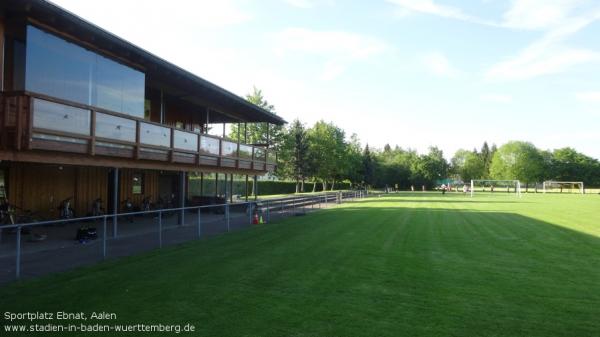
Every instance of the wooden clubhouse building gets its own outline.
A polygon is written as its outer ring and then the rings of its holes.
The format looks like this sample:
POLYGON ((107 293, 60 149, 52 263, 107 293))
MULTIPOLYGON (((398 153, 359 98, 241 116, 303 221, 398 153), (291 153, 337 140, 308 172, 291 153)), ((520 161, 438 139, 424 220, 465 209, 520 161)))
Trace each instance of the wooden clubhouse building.
POLYGON ((95 199, 101 198, 108 212, 120 211, 122 201, 128 199, 139 205, 146 196, 155 200, 160 196, 179 195, 177 207, 190 197, 186 191, 190 171, 200 177, 208 175, 222 184, 222 179, 231 182, 234 174, 254 177, 272 171, 276 164, 276 154, 267 148, 269 144, 245 144, 225 138, 225 123, 238 123, 242 131, 246 123, 284 124, 284 120, 207 81, 176 66, 47 1, 39 0, 3 0, 0 5, 0 197, 18 208, 43 213, 46 218, 53 218, 61 200, 72 197, 74 210, 78 216, 88 214, 95 199), (207 134, 210 128, 220 130, 221 126, 216 124, 223 124, 223 138, 207 134))

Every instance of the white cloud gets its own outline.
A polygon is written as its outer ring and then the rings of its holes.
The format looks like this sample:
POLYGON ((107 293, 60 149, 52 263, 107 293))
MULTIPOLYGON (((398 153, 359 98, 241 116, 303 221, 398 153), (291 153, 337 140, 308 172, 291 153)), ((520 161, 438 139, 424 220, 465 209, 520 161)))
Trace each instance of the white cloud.
POLYGON ((453 66, 444 54, 437 52, 427 53, 423 58, 423 63, 429 72, 435 75, 446 77, 455 77, 459 75, 460 71, 453 66))
POLYGON ((314 5, 315 4, 311 1, 309 0, 283 0, 290 5, 295 7, 307 9, 308 8, 312 8, 314 5))
POLYGON ((208 29, 221 28, 244 23, 252 20, 252 15, 233 0, 207 1, 181 0, 174 3, 157 0, 145 0, 141 7, 137 1, 105 0, 97 2, 74 0, 52 0, 57 4, 103 27, 111 27, 119 36, 128 36, 131 32, 146 29, 147 25, 136 26, 131 24, 131 15, 135 12, 135 16, 143 18, 146 23, 154 22, 169 27, 175 25, 181 28, 194 29, 208 29), (167 14, 173 11, 174 5, 178 9, 175 17, 167 14))
POLYGON ((585 92, 579 92, 575 94, 576 99, 581 102, 590 103, 600 103, 600 91, 589 91, 585 92))
POLYGON ((556 26, 561 24, 578 5, 582 4, 582 0, 513 0, 510 8, 504 15, 504 21, 502 25, 509 28, 528 29, 545 29, 556 26))
POLYGON ((432 0, 385 0, 388 2, 399 6, 402 10, 395 12, 400 16, 404 16, 408 13, 413 12, 428 14, 465 21, 472 22, 480 24, 493 25, 492 23, 474 16, 469 15, 465 13, 460 9, 455 7, 438 4, 432 0))
POLYGON ((325 60, 324 72, 320 75, 321 79, 331 80, 342 74, 349 65, 357 61, 365 59, 380 54, 385 51, 388 47, 386 43, 378 39, 368 36, 354 33, 339 31, 320 31, 301 28, 289 28, 275 35, 275 51, 278 55, 283 56, 287 53, 291 52, 295 53, 299 52, 323 57, 325 60))
POLYGON ((529 79, 544 75, 563 72, 576 65, 593 61, 600 61, 600 53, 591 50, 583 49, 576 49, 568 46, 564 43, 569 37, 586 27, 600 18, 600 11, 584 17, 571 18, 562 20, 562 23, 551 29, 540 38, 522 50, 516 55, 511 57, 492 66, 486 72, 485 79, 494 81, 499 80, 503 81, 508 80, 522 80, 529 79))
POLYGON ((494 93, 490 93, 488 94, 484 94, 479 97, 483 101, 494 103, 511 103, 513 99, 511 95, 502 94, 494 93))

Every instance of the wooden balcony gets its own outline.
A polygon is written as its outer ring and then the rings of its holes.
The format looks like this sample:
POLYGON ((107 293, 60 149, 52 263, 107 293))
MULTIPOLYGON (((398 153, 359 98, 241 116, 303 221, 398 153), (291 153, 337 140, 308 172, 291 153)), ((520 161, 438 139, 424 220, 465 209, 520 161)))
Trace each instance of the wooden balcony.
POLYGON ((167 170, 201 170, 261 174, 276 169, 276 153, 265 148, 242 144, 219 137, 184 130, 93 107, 26 92, 2 93, 0 108, 0 159, 11 160, 49 157, 42 162, 51 162, 54 157, 57 163, 67 164, 64 158, 71 158, 82 165, 152 168, 167 170))

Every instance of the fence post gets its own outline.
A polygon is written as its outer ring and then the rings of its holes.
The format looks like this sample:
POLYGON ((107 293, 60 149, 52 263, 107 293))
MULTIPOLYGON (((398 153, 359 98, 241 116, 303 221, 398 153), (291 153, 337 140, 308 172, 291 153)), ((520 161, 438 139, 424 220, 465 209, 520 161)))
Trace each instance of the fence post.
POLYGON ((201 238, 201 208, 198 208, 197 219, 198 239, 199 238, 201 238))
POLYGON ((116 212, 113 216, 113 238, 115 238, 117 237, 118 225, 118 219, 117 214, 116 212))
POLYGON ((294 216, 296 212, 295 209, 295 205, 296 197, 293 197, 292 200, 292 213, 294 216))
POLYGON ((268 199, 266 202, 266 222, 269 223, 270 223, 270 207, 268 199))
POLYGON ((106 246, 107 224, 107 218, 108 217, 104 216, 103 221, 103 244, 103 259, 106 259, 106 246))
POLYGON ((227 228, 227 232, 231 231, 230 230, 230 221, 229 208, 229 204, 226 204, 225 206, 226 220, 227 228))
POLYGON ((16 241, 17 239, 16 246, 16 279, 20 279, 21 257, 21 226, 17 226, 17 230, 16 241))
POLYGON ((158 217, 159 235, 159 248, 162 248, 162 211, 159 211, 158 217))
POLYGON ((248 206, 249 214, 249 224, 252 224, 253 207, 253 206, 252 202, 249 202, 247 208, 248 206))
POLYGON ((302 206, 303 214, 306 214, 306 207, 307 209, 306 203, 307 199, 308 198, 304 197, 302 199, 303 203, 302 201, 302 206))

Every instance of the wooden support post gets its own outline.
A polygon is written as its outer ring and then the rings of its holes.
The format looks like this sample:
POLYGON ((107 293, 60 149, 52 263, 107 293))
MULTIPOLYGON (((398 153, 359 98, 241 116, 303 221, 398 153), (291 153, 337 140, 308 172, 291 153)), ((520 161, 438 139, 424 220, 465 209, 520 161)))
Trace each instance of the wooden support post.
MULTIPOLYGON (((187 177, 186 172, 182 171, 181 173, 180 171, 180 198, 178 207, 184 208, 185 206, 186 194, 186 181, 187 177)), ((181 208, 180 212, 179 219, 179 225, 184 225, 185 221, 185 210, 181 208)))
POLYGON ((119 205, 119 199, 118 201, 119 191, 119 169, 115 167, 113 173, 114 171, 113 182, 113 237, 117 237, 117 217, 119 205))
POLYGON ((258 197, 258 184, 257 175, 255 175, 253 181, 253 187, 254 197, 256 201, 258 197))
POLYGON ((231 174, 230 177, 230 203, 233 203, 233 174, 231 174))
POLYGON ((218 177, 219 173, 217 171, 215 174, 215 197, 218 197, 218 177))
POLYGON ((247 174, 245 177, 245 201, 247 202, 249 198, 248 193, 248 184, 249 178, 247 174))
POLYGON ((203 192, 204 186, 203 181, 204 183, 204 176, 202 171, 200 174, 200 196, 203 196, 204 194, 204 190, 203 192))

